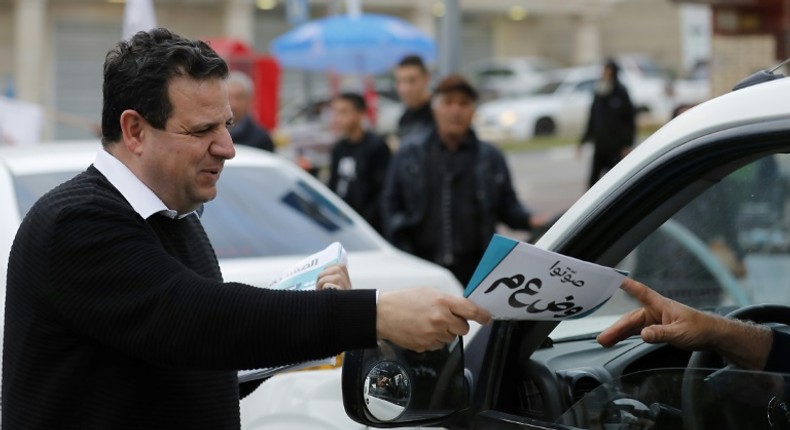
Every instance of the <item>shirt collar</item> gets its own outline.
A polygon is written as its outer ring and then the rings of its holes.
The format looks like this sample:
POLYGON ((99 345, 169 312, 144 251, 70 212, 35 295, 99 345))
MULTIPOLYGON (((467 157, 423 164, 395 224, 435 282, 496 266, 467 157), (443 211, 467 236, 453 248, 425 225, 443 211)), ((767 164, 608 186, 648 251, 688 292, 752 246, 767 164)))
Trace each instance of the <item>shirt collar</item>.
POLYGON ((94 163, 94 167, 107 178, 110 183, 117 189, 137 213, 144 219, 158 213, 172 219, 181 219, 193 213, 199 214, 201 210, 195 211, 185 214, 180 214, 176 211, 168 208, 154 192, 149 188, 123 163, 105 150, 101 149, 97 154, 94 163))

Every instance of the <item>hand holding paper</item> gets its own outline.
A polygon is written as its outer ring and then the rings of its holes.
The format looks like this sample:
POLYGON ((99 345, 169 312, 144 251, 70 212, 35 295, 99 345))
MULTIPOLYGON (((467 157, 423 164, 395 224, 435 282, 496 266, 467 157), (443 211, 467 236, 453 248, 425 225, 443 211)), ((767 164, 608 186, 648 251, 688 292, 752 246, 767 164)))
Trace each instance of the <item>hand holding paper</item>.
POLYGON ((490 312, 493 319, 514 320, 560 320, 582 317, 594 311, 608 300, 622 283, 625 275, 613 269, 565 256, 495 234, 465 292, 465 296, 490 312))
POLYGON ((469 330, 468 319, 484 324, 490 319, 488 312, 466 299, 442 293, 434 288, 424 287, 420 288, 382 293, 377 308, 377 321, 376 328, 378 338, 389 340, 402 347, 419 352, 441 348, 445 344, 453 341, 455 337, 467 334, 469 330))
POLYGON ((316 289, 320 290, 327 289, 350 290, 352 287, 346 264, 341 264, 343 263, 325 267, 323 271, 318 276, 316 289))

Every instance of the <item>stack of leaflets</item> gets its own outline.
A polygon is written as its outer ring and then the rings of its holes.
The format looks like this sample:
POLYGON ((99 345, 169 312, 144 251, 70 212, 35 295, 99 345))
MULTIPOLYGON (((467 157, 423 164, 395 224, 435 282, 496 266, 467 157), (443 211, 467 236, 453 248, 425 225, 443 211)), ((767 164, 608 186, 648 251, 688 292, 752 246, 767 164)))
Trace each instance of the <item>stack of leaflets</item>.
POLYGON ((530 320, 557 321, 584 317, 595 311, 611 298, 622 283, 627 273, 562 255, 495 234, 464 293, 469 299, 490 312, 493 319, 508 320, 530 320))
MULTIPOLYGON (((267 288, 282 290, 316 290, 318 276, 326 267, 339 264, 347 265, 347 252, 340 243, 334 242, 325 249, 306 258, 295 265, 270 284, 267 288)), ((342 365, 340 355, 324 359, 268 368, 238 371, 239 383, 268 378, 279 372, 300 370, 316 368, 333 368, 342 365)))

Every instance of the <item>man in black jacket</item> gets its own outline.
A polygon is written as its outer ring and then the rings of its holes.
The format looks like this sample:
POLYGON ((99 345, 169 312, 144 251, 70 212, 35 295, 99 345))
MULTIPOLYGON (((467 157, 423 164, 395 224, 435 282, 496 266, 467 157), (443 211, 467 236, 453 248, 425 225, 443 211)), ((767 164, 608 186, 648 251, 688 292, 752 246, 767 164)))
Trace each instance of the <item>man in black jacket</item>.
POLYGON ((430 79, 430 74, 421 57, 415 55, 411 55, 403 58, 393 72, 397 93, 400 100, 405 105, 405 110, 399 120, 397 134, 402 141, 408 135, 413 133, 424 134, 433 129, 433 114, 431 106, 430 79))
POLYGON ((619 66, 612 60, 608 60, 604 67, 601 78, 596 85, 594 98, 591 107, 587 126, 580 143, 579 152, 583 143, 592 142, 594 146, 593 159, 588 184, 591 188, 602 176, 628 154, 634 142, 636 130, 635 117, 635 112, 627 90, 618 78, 619 66))
POLYGON ((331 103, 333 128, 342 138, 334 145, 331 156, 329 187, 342 198, 377 230, 381 232, 380 195, 390 158, 390 150, 382 138, 365 129, 363 123, 366 107, 365 99, 357 93, 343 93, 333 99, 331 103))
POLYGON ((402 142, 401 147, 392 160, 385 184, 382 201, 386 235, 395 246, 427 260, 433 261, 451 270, 463 285, 468 282, 494 233, 498 222, 502 222, 515 229, 532 229, 545 224, 545 218, 534 216, 520 204, 513 189, 507 164, 501 152, 490 144, 479 140, 470 126, 478 94, 463 77, 452 75, 443 79, 436 88, 432 106, 437 129, 425 135, 414 134, 402 142))
POLYGON ((274 366, 335 355, 344 350, 375 346, 378 337, 417 351, 436 348, 469 330, 465 319, 487 320, 487 313, 469 301, 428 289, 378 293, 373 290, 343 291, 351 287, 345 267, 334 266, 318 276, 319 291, 276 291, 223 281, 215 254, 199 220, 200 206, 213 199, 224 162, 236 155, 227 127, 234 122, 227 91, 227 65, 207 44, 182 38, 162 28, 138 33, 108 53, 104 68, 102 146, 89 169, 44 195, 27 214, 12 245, 8 266, 2 378, 2 424, 4 429, 236 429, 240 428, 238 370, 274 366))
POLYGON ((250 109, 254 92, 254 86, 251 79, 245 73, 238 71, 232 71, 227 80, 230 106, 234 116, 234 125, 230 130, 231 137, 235 144, 250 146, 272 152, 274 151, 274 144, 269 133, 253 119, 250 113, 250 109))

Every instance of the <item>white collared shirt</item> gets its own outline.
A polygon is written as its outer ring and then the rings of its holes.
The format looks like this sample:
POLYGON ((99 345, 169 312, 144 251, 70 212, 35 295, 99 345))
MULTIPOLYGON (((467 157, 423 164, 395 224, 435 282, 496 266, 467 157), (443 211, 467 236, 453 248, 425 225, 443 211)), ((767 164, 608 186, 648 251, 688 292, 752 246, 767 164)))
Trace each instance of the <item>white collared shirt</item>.
POLYGON ((122 195, 143 219, 147 219, 152 215, 158 213, 173 219, 186 217, 194 212, 179 215, 177 211, 168 208, 154 192, 149 188, 124 164, 104 149, 100 149, 93 164, 122 195))

